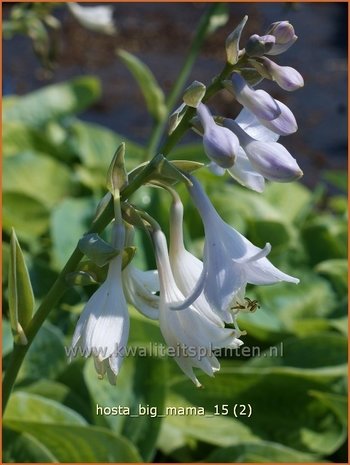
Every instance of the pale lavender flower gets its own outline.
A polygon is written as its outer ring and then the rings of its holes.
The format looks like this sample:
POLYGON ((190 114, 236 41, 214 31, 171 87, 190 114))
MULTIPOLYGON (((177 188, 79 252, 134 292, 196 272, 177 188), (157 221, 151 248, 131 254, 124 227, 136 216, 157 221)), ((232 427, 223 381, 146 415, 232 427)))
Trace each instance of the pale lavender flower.
POLYGON ((294 27, 287 21, 280 21, 271 24, 266 33, 266 34, 273 35, 276 39, 275 43, 271 49, 268 53, 270 55, 277 55, 282 53, 289 49, 295 42, 298 38, 295 34, 294 27))
POLYGON ((234 120, 225 118, 223 122, 224 125, 235 133, 240 140, 240 144, 244 150, 252 166, 256 171, 267 179, 278 182, 290 182, 299 179, 303 173, 295 160, 284 146, 276 142, 267 142, 255 139, 248 135, 234 120))
POLYGON ((220 315, 232 307, 232 303, 241 295, 247 283, 258 285, 272 284, 283 281, 298 283, 299 280, 280 271, 266 258, 271 249, 270 243, 262 249, 255 246, 241 234, 223 221, 216 211, 197 180, 191 175, 192 187, 188 187, 189 193, 201 216, 204 225, 205 235, 205 241, 203 261, 203 271, 193 291, 181 304, 173 305, 174 309, 184 309, 193 303, 203 291, 206 298, 210 305, 220 315))
POLYGON ((216 325, 194 306, 188 305, 181 311, 173 310, 173 306, 183 301, 185 297, 176 284, 169 261, 166 239, 161 230, 156 230, 152 233, 160 284, 160 293, 159 316, 160 329, 167 344, 175 355, 174 359, 185 374, 199 387, 200 383, 193 371, 194 366, 199 368, 211 377, 220 369, 220 365, 212 350, 218 348, 228 347, 237 348, 243 343, 236 336, 236 331, 228 328, 224 328, 220 325, 216 325))
POLYGON ((281 66, 266 57, 262 57, 261 60, 263 65, 269 73, 274 81, 283 89, 287 91, 294 91, 304 86, 304 82, 303 78, 299 72, 293 68, 288 66, 281 66))
POLYGON ((239 143, 237 137, 230 131, 216 124, 209 110, 204 104, 200 103, 197 108, 197 114, 203 127, 204 132, 203 137, 203 141, 204 149, 208 158, 215 162, 218 165, 224 168, 227 168, 233 165, 239 148, 239 143))

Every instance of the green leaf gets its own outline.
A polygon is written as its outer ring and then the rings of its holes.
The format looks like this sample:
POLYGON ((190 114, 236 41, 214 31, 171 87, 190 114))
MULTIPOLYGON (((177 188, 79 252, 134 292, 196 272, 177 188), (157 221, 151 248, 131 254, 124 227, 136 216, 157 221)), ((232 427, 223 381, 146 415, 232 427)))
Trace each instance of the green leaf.
POLYGON ((306 454, 274 442, 261 441, 259 442, 242 442, 234 446, 227 447, 214 450, 209 456, 205 458, 204 462, 213 463, 223 463, 227 462, 234 463, 261 463, 265 462, 274 463, 279 463, 290 462, 299 463, 320 462, 319 458, 313 455, 306 454))
POLYGON ((322 216, 318 216, 304 226, 301 232, 303 241, 309 256, 310 263, 314 265, 325 260, 347 258, 347 225, 345 220, 340 220, 329 215, 329 216, 324 215, 322 216))
POLYGON ((28 386, 22 386, 21 390, 27 393, 36 395, 54 401, 71 409, 78 413, 90 423, 92 419, 91 417, 90 406, 82 394, 81 390, 79 389, 74 390, 64 384, 54 381, 43 379, 33 383, 28 386))
POLYGON ((34 297, 29 275, 25 260, 14 230, 12 228, 11 240, 8 287, 9 312, 12 330, 15 337, 15 341, 21 344, 27 344, 27 340, 25 334, 25 330, 32 317, 34 306, 34 297))
POLYGON ((44 155, 38 155, 31 152, 25 152, 5 159, 3 166, 3 191, 6 193, 24 194, 40 202, 45 206, 50 208, 56 204, 59 200, 72 193, 73 183, 71 173, 67 167, 61 163, 44 155))
MULTIPOLYGON (((309 393, 313 390, 325 391, 326 385, 307 376, 297 374, 259 370, 251 370, 236 368, 222 370, 212 379, 200 376, 205 388, 201 390, 191 387, 188 380, 173 383, 171 390, 194 405, 203 406, 207 412, 214 412, 217 404, 227 404, 230 418, 233 418, 233 408, 235 404, 244 405, 250 404, 252 409, 252 418, 243 415, 238 418, 243 425, 250 429, 251 433, 263 440, 276 442, 301 451, 327 455, 333 453, 343 442, 346 435, 346 430, 336 414, 332 410, 309 393)), ((233 434, 233 441, 238 442, 238 438, 233 434)))
POLYGON ((90 196, 83 198, 70 198, 66 199, 62 202, 53 210, 51 218, 51 235, 53 243, 52 252, 55 264, 59 267, 63 267, 70 255, 77 245, 79 237, 82 237, 88 228, 94 213, 96 203, 90 196))
POLYGON ((54 401, 37 395, 24 392, 16 391, 11 395, 4 418, 5 425, 9 422, 13 421, 30 422, 35 422, 45 424, 60 424, 71 425, 69 424, 86 425, 86 420, 73 410, 54 401))
POLYGON ((44 378, 53 379, 67 366, 67 358, 63 344, 63 335, 59 329, 47 323, 45 323, 36 336, 25 358, 18 375, 17 381, 33 381, 44 378))
POLYGON ((348 184, 348 178, 347 173, 343 170, 333 170, 331 171, 325 171, 324 174, 324 178, 331 184, 339 189, 345 191, 343 192, 347 192, 348 184))
MULTIPOLYGON (((205 404, 197 404, 205 409, 205 415, 189 414, 185 415, 173 414, 168 414, 164 421, 159 441, 160 447, 163 453, 168 454, 172 454, 175 450, 183 447, 187 444, 194 440, 203 442, 214 445, 223 447, 244 441, 257 441, 259 438, 253 434, 249 425, 244 425, 232 416, 213 416, 211 412, 205 404), (171 440, 174 436, 175 440, 171 440)), ((196 404, 188 401, 185 396, 178 395, 171 393, 167 398, 166 406, 168 409, 175 408, 174 412, 179 412, 182 407, 184 409, 192 407, 196 404)), ((190 384, 187 385, 189 391, 197 392, 197 389, 190 384)), ((216 401, 221 402, 221 399, 216 401)))
POLYGON ((277 183, 269 183, 266 187, 264 194, 265 199, 272 205, 279 210, 280 210, 286 221, 294 221, 298 216, 310 203, 312 199, 312 195, 310 191, 300 183, 294 182, 296 183, 286 183, 282 185, 277 183), (292 198, 294 202, 290 202, 292 198))
POLYGON ((161 423, 161 418, 155 417, 153 418, 149 415, 139 415, 139 405, 156 407, 160 414, 163 409, 165 394, 165 383, 159 381, 165 379, 166 375, 164 360, 146 356, 146 350, 143 355, 126 358, 123 363, 122 371, 118 376, 117 387, 112 387, 106 382, 98 379, 92 363, 87 363, 84 372, 86 382, 92 397, 96 403, 95 411, 97 414, 97 406, 101 408, 119 405, 129 407, 131 415, 138 415, 136 418, 128 415, 106 415, 102 418, 110 428, 129 438, 138 448, 144 460, 151 461, 155 453, 155 447, 161 423))
POLYGON ((4 463, 53 463, 58 461, 56 457, 38 440, 27 433, 19 433, 4 427, 3 436, 4 449, 3 454, 4 463))
POLYGON ((87 76, 83 76, 63 83, 50 85, 35 91, 22 97, 18 97, 9 105, 4 107, 3 118, 6 121, 21 121, 32 127, 39 127, 51 120, 78 113, 87 108, 100 97, 101 93, 100 83, 95 77, 87 76))
POLYGON ((19 431, 28 432, 33 437, 38 440, 56 457, 59 462, 79 463, 102 462, 112 463, 127 462, 140 462, 142 461, 136 449, 128 440, 109 431, 103 428, 72 425, 64 425, 32 423, 23 423, 19 421, 12 421, 8 422, 9 428, 19 431))
POLYGON ((348 285, 348 261, 345 259, 330 259, 325 261, 321 262, 315 267, 315 271, 320 274, 324 275, 329 276, 335 288, 342 295, 346 292, 348 285))
POLYGON ((119 49, 117 53, 120 58, 136 80, 145 99, 148 110, 156 121, 160 121, 166 116, 166 108, 164 94, 151 71, 140 59, 124 50, 119 49))
POLYGON ((19 237, 26 241, 31 241, 47 231, 49 224, 49 210, 39 201, 24 194, 12 192, 3 192, 2 200, 3 204, 3 229, 10 234, 12 227, 16 230, 19 237))
POLYGON ((343 423, 344 427, 347 427, 348 421, 347 414, 348 410, 347 405, 348 407, 348 400, 347 396, 325 392, 319 391, 310 391, 310 394, 318 399, 333 410, 338 416, 341 422, 343 423))
POLYGON ((318 333, 320 334, 310 335, 303 337, 285 339, 281 344, 280 349, 277 354, 269 349, 258 357, 252 359, 248 362, 248 366, 261 367, 265 366, 269 367, 274 366, 293 367, 309 371, 311 374, 313 369, 319 370, 319 374, 323 374, 326 376, 332 375, 332 368, 335 375, 346 375, 347 353, 347 338, 341 335, 332 333, 318 333))

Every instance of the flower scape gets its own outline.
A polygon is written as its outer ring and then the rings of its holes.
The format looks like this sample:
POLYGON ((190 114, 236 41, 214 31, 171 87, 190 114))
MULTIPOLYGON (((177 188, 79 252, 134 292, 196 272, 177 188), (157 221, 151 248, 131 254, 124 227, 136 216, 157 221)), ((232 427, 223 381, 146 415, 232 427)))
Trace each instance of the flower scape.
POLYGON ((240 45, 240 36, 246 22, 246 16, 226 40, 227 61, 224 70, 208 87, 195 80, 185 91, 182 103, 169 118, 169 138, 176 139, 180 126, 186 124, 201 136, 208 164, 176 160, 168 161, 161 151, 147 164, 127 173, 124 165, 125 145, 120 146, 110 166, 107 182, 109 192, 101 203, 97 214, 101 215, 112 202, 115 207, 111 245, 95 234, 84 236, 80 242, 81 250, 94 262, 108 266, 107 277, 87 303, 79 318, 72 340, 72 349, 81 348, 84 354, 93 356, 97 373, 101 378, 106 375, 113 385, 120 371, 128 342, 129 324, 128 302, 147 318, 159 321, 160 330, 168 347, 181 348, 174 358, 179 367, 197 386, 202 386, 193 369, 197 368, 212 377, 220 368, 220 362, 212 350, 226 348, 237 348, 243 344, 245 331, 240 329, 237 321, 241 312, 254 312, 259 306, 246 295, 247 284, 259 286, 277 284, 283 281, 296 285, 300 280, 275 267, 268 257, 271 250, 269 242, 262 249, 256 246, 221 218, 196 176, 195 171, 209 169, 219 177, 227 173, 239 184, 263 195, 266 182, 288 183, 299 179, 303 173, 296 160, 278 140, 297 131, 297 124, 293 113, 286 105, 258 87, 264 79, 273 81, 286 92, 294 91, 305 85, 302 76, 294 68, 279 65, 270 58, 286 52, 297 40, 292 24, 287 21, 274 22, 262 36, 253 34, 242 49, 240 45), (133 205, 128 195, 128 189, 141 180, 140 185, 154 186, 171 196, 168 239, 155 218, 133 205), (190 253, 184 244, 183 227, 184 206, 175 186, 181 183, 185 185, 189 195, 202 220, 205 236, 202 260, 190 253), (141 228, 147 233, 152 243, 157 270, 142 271, 132 264, 135 248, 133 242, 135 228, 141 228), (214 113, 208 101, 214 92, 225 88, 243 108, 234 120, 214 113))

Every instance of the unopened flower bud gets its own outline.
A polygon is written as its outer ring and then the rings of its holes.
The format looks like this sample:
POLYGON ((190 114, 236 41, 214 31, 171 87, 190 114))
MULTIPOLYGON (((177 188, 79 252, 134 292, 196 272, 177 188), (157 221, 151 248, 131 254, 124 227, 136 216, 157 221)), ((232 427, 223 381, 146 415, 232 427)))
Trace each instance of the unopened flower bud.
POLYGON ((239 142, 237 137, 231 131, 216 124, 209 110, 204 104, 200 103, 197 108, 197 114, 204 129, 203 140, 204 149, 208 157, 218 165, 223 168, 228 168, 233 165, 239 149, 239 142))
POLYGON ((271 24, 266 33, 266 34, 275 36, 275 44, 268 53, 270 55, 276 55, 280 54, 284 52, 292 46, 297 39, 297 37, 295 34, 294 27, 287 21, 280 21, 271 24))
POLYGON ((274 81, 283 89, 287 91, 293 91, 298 89, 304 86, 304 80, 300 73, 292 67, 286 66, 281 66, 266 57, 261 57, 262 63, 265 68, 271 76, 274 81))
POLYGON ((236 72, 232 74, 232 80, 233 90, 237 101, 247 108, 259 118, 270 121, 276 119, 280 115, 281 111, 275 100, 265 91, 260 89, 256 90, 251 87, 247 83, 242 77, 241 75, 236 72))
POLYGON ((269 35, 261 36, 254 34, 249 38, 245 47, 245 50, 248 56, 253 57, 259 57, 270 51, 275 43, 276 39, 273 35, 269 35))
POLYGON ((303 173, 296 161, 284 146, 276 142, 267 142, 259 141, 251 137, 233 120, 229 119, 225 119, 223 124, 235 133, 239 139, 240 143, 253 167, 262 175, 267 179, 278 182, 290 182, 299 179, 303 173))

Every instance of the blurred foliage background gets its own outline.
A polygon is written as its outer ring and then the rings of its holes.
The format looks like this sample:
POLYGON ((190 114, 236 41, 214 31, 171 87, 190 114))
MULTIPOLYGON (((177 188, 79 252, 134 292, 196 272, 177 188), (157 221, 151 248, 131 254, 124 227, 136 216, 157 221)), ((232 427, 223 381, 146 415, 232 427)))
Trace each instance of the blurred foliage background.
MULTIPOLYGON (((345 4, 302 4, 291 10, 282 4, 225 4, 213 21, 213 28, 190 76, 207 83, 223 64, 225 38, 245 13, 251 15, 245 34, 260 33, 273 21, 290 19, 300 39, 286 56, 286 64, 297 67, 307 82, 299 94, 281 96, 275 86, 272 94, 288 104, 295 113, 301 129, 285 141, 287 148, 294 154, 305 173, 304 181, 287 185, 269 184, 262 196, 202 170, 197 174, 221 216, 258 246, 272 243, 271 262, 302 281, 297 287, 286 284, 249 289, 248 295, 260 301, 261 308, 254 314, 240 316, 239 325, 249 333, 244 338, 245 346, 261 348, 261 357, 237 356, 221 358, 222 369, 215 379, 199 376, 205 387, 198 391, 171 360, 151 356, 126 358, 116 387, 98 380, 90 360, 74 360, 69 366, 65 351, 84 303, 95 287, 71 288, 53 311, 36 338, 24 362, 4 420, 4 462, 12 462, 284 462, 347 461, 346 375, 347 349, 347 205, 345 89, 346 51, 343 44, 332 42, 333 34, 345 27, 345 4), (203 406, 209 414, 217 404, 252 404, 252 417, 219 416, 208 418, 197 416, 170 416, 162 418, 96 415, 96 406, 129 406, 133 413, 139 404, 157 406, 160 414, 166 406, 203 406), (309 28, 310 21, 322 22, 323 27, 309 28), (276 357, 269 352, 274 345, 280 349, 276 357)), ((7 279, 10 229, 14 227, 25 255, 37 304, 46 294, 80 238, 87 229, 105 189, 105 172, 119 142, 126 141, 128 169, 134 168, 147 157, 147 136, 161 115, 164 98, 181 67, 194 27, 207 5, 114 4, 117 33, 111 37, 82 28, 61 3, 48 11, 41 3, 35 12, 30 3, 27 13, 34 25, 16 29, 12 14, 16 6, 4 4, 4 15, 14 30, 4 29, 10 40, 4 41, 3 158, 3 346, 4 370, 8 366, 13 340, 7 318, 7 279), (115 48, 136 54, 141 60, 116 58, 115 48), (52 14, 62 25, 47 26, 47 14, 52 14), (141 90, 130 77, 129 71, 140 76, 141 90), (145 61, 157 78, 151 77, 141 61, 145 61)), ((164 343, 157 324, 131 309, 130 345, 149 348, 149 342, 164 343)), ((178 188, 185 203, 185 234, 187 247, 200 257, 204 240, 200 219, 182 187, 178 188)), ((133 196, 133 202, 155 216, 167 231, 169 198, 144 187, 133 196)), ((205 160, 199 137, 191 134, 171 153, 170 158, 205 160)), ((154 264, 150 245, 145 237, 138 235, 135 263, 145 269, 154 264)), ((234 116, 238 108, 224 91, 212 101, 216 112, 234 116)))

